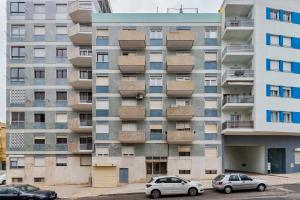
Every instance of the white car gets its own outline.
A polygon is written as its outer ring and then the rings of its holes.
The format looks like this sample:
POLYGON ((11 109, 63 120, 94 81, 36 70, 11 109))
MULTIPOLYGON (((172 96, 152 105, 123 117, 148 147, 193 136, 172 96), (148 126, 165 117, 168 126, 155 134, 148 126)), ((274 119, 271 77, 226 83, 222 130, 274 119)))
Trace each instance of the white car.
POLYGON ((154 198, 158 198, 162 195, 187 194, 191 196, 196 196, 197 194, 201 194, 204 192, 204 188, 202 184, 199 182, 195 181, 191 181, 175 176, 161 176, 159 177, 155 177, 151 178, 149 182, 146 185, 145 191, 146 195, 151 195, 153 199, 154 198))
POLYGON ((1 174, 0 177, 0 184, 4 184, 2 185, 6 184, 6 174, 4 173, 5 174, 1 174))

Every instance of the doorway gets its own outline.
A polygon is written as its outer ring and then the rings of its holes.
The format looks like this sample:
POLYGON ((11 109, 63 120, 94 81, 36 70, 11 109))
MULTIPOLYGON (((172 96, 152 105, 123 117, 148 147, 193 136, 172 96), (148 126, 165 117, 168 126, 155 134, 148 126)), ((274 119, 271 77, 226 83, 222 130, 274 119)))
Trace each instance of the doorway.
POLYGON ((268 162, 270 166, 270 173, 286 173, 286 150, 283 148, 272 148, 268 149, 268 162))

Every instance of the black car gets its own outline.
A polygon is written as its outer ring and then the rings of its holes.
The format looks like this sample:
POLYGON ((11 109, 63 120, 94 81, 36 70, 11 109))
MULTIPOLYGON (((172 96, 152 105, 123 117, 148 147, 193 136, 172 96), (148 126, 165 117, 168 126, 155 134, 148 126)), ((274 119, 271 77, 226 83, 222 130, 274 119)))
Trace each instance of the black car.
POLYGON ((0 199, 3 200, 35 200, 35 198, 31 195, 24 193, 21 192, 17 189, 13 187, 6 186, 2 186, 1 188, 0 186, 0 199))
POLYGON ((15 185, 10 185, 10 187, 14 188, 18 191, 23 195, 31 196, 33 200, 49 200, 56 199, 57 197, 57 193, 54 191, 45 190, 41 190, 41 189, 31 185, 27 184, 19 184, 15 185))

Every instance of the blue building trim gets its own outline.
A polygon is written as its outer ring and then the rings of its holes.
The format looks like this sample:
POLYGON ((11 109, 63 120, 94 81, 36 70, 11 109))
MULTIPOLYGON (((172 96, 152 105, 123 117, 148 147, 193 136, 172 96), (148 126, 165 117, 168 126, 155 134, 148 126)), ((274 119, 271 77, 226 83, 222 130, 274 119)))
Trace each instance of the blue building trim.
POLYGON ((267 7, 266 10, 266 19, 271 19, 271 8, 267 7))
POLYGON ((109 87, 107 86, 96 86, 96 93, 108 93, 109 89, 109 87))
POLYGON ((163 44, 163 40, 161 39, 150 39, 150 46, 162 46, 163 44))
POLYGON ((205 93, 217 93, 218 91, 218 90, 217 86, 205 86, 204 91, 205 89, 205 93))
POLYGON ((99 117, 108 117, 109 115, 109 110, 100 109, 96 109, 96 116, 99 117))
POLYGON ((109 63, 107 62, 96 62, 96 69, 108 69, 109 67, 109 63))
POLYGON ((96 133, 96 140, 109 140, 109 134, 107 133, 96 133))
POLYGON ((97 37, 96 40, 96 45, 99 46, 108 46, 109 44, 109 40, 110 39, 106 38, 97 37))
POLYGON ((291 15, 291 19, 292 23, 296 24, 300 24, 300 13, 294 12, 292 12, 291 15))
POLYGON ((160 110, 156 109, 158 110, 150 110, 150 117, 162 117, 163 113, 163 112, 164 111, 160 110))
POLYGON ((161 62, 150 62, 150 69, 153 70, 162 70, 163 68, 163 63, 161 62))
POLYGON ((150 91, 148 92, 153 93, 162 93, 163 91, 163 87, 161 86, 151 86, 149 87, 150 91))
POLYGON ((268 110, 266 112, 266 120, 267 122, 271 122, 271 112, 272 111, 268 110))
POLYGON ((212 70, 217 69, 217 62, 215 61, 207 61, 205 62, 204 63, 204 69, 212 70))

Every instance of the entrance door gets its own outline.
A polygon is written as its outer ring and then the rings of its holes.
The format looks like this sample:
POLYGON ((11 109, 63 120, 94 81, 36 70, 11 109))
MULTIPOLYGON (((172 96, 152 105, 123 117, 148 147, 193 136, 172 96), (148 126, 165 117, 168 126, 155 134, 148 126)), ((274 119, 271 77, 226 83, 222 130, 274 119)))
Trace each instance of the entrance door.
POLYGON ((271 173, 286 173, 286 164, 285 160, 286 158, 285 153, 285 149, 283 148, 270 148, 272 149, 268 149, 268 163, 270 163, 271 167, 271 173))
POLYGON ((120 168, 119 171, 119 182, 122 183, 128 183, 128 168, 120 168))

